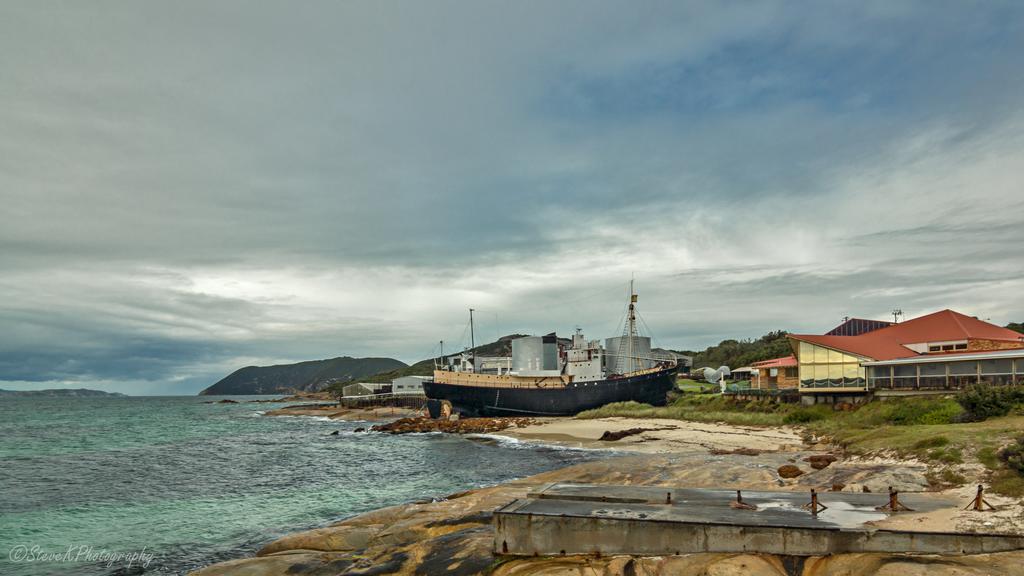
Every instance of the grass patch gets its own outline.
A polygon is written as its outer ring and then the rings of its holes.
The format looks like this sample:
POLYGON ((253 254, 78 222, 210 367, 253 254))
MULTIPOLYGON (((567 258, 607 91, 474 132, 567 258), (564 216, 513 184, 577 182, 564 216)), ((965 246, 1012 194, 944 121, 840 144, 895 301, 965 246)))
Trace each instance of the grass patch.
POLYGON ((676 384, 676 389, 685 393, 692 393, 696 394, 711 390, 718 391, 719 387, 718 386, 705 381, 701 381, 685 378, 678 378, 676 384))
POLYGON ((925 476, 930 486, 937 488, 946 488, 950 487, 961 486, 967 483, 967 478, 952 468, 947 468, 940 471, 933 470, 926 473, 925 476))
POLYGON ((949 444, 949 439, 945 436, 933 436, 935 437, 925 438, 918 441, 912 446, 916 449, 922 449, 943 447, 949 444))
POLYGON ((928 451, 925 457, 929 460, 950 464, 963 464, 963 455, 961 449, 954 447, 942 448, 928 451))
POLYGON ((832 416, 833 412, 830 407, 823 405, 817 405, 819 406, 800 408, 796 409, 787 414, 783 419, 784 424, 804 424, 824 420, 832 416))
MULTIPOLYGON (((776 403, 766 399, 758 399, 742 402, 729 397, 715 394, 684 394, 665 407, 656 407, 631 401, 614 403, 580 413, 577 417, 584 419, 608 417, 661 418, 706 422, 723 422, 742 425, 776 426, 784 424, 806 424, 814 433, 835 437, 841 442, 859 433, 876 431, 887 426, 901 426, 947 424, 956 420, 962 411, 958 403, 950 399, 900 399, 884 402, 873 402, 851 412, 836 412, 828 405, 805 407, 794 404, 776 403)), ((941 446, 936 444, 916 448, 931 448, 941 446)), ((910 444, 922 439, 914 438, 910 444)))
POLYGON ((989 477, 984 480, 994 492, 1013 497, 1024 497, 1024 475, 1013 469, 1024 463, 1024 439, 1019 439, 1024 428, 1024 416, 1013 415, 972 422, 963 422, 963 408, 952 398, 904 398, 870 403, 851 411, 835 411, 829 405, 805 406, 774 403, 766 399, 743 401, 717 394, 682 394, 669 405, 658 407, 632 402, 615 403, 581 413, 576 418, 588 419, 607 417, 661 418, 703 422, 722 422, 738 425, 760 426, 801 425, 807 438, 827 438, 854 454, 894 453, 903 456, 911 456, 930 463, 929 482, 936 486, 963 485, 969 481, 957 470, 957 465, 978 461, 987 468, 989 477))
POLYGON ((591 419, 609 417, 656 418, 674 419, 701 422, 724 422, 738 425, 777 426, 783 424, 784 415, 795 408, 791 405, 781 405, 759 400, 740 402, 718 395, 686 395, 663 407, 657 407, 632 401, 615 403, 580 413, 576 417, 582 419, 591 419))
POLYGON ((1024 477, 1008 469, 1004 468, 993 473, 989 481, 990 489, 996 493, 1011 497, 1024 498, 1024 477))
POLYGON ((985 446, 979 449, 976 454, 978 461, 990 470, 996 470, 1000 467, 1000 463, 996 449, 990 445, 989 446, 985 446))

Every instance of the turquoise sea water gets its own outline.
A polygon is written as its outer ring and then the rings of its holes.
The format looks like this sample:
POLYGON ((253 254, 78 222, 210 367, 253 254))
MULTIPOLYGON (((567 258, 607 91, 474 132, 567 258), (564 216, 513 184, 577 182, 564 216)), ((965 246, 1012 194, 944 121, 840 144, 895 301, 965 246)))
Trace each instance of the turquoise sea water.
POLYGON ((217 561, 246 556, 270 540, 289 532, 318 526, 374 508, 449 494, 600 457, 600 453, 485 441, 435 434, 393 436, 353 431, 370 424, 301 417, 265 417, 260 414, 279 404, 247 403, 209 404, 217 397, 130 397, 126 398, 17 398, 0 401, 0 574, 14 576, 120 574, 178 574, 217 561), (146 568, 110 555, 143 551, 153 556, 146 568))

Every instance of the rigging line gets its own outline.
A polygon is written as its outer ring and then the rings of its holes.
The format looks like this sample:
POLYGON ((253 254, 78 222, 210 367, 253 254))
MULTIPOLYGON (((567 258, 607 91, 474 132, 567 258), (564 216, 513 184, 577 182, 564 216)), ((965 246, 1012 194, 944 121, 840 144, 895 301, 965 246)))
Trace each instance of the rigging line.
POLYGON ((653 332, 650 328, 646 321, 637 309, 636 314, 640 320, 646 330, 648 334, 651 338, 652 344, 656 342, 660 344, 660 340, 655 338, 655 336, 653 332))
POLYGON ((468 320, 464 327, 462 333, 458 340, 458 346, 453 350, 457 353, 465 350, 465 345, 467 338, 467 334, 469 330, 469 325, 468 320))

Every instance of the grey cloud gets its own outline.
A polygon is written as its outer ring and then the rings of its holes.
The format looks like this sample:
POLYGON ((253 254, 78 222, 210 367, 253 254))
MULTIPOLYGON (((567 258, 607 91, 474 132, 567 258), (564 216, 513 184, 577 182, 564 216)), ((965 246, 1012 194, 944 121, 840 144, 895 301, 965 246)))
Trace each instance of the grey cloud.
POLYGON ((601 2, 498 5, 483 3, 67 3, 0 6, 0 291, 0 380, 91 379, 197 383, 238 359, 273 361, 371 353, 418 361, 435 340, 459 336, 465 306, 496 311, 495 332, 563 330, 584 322, 591 332, 614 331, 622 281, 631 271, 648 284, 643 299, 652 327, 667 346, 698 347, 724 336, 752 336, 775 328, 821 329, 814 317, 885 313, 893 290, 919 306, 974 305, 1008 316, 1022 313, 1011 247, 1021 239, 1009 205, 1021 147, 1005 128, 1021 122, 1021 7, 994 2, 983 8, 923 3, 804 7, 769 2, 740 6, 669 2, 635 6, 601 2), (931 156, 980 171, 961 178, 980 187, 926 197, 931 156), (990 214, 964 208, 983 185, 1006 210, 990 214), (902 145, 937 126, 948 129, 895 161, 902 145), (877 189, 886 187, 900 218, 877 216, 877 189), (997 273, 1003 284, 968 281, 997 273), (579 303, 579 292, 601 295, 579 303))

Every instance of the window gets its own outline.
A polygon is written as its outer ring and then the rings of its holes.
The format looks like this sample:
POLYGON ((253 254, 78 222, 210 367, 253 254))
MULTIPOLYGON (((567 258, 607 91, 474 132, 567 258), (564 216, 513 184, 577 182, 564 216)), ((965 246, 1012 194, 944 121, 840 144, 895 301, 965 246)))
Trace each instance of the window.
POLYGON ((937 352, 941 351, 941 346, 935 345, 931 345, 933 346, 929 346, 929 352, 937 352))
POLYGON ((890 369, 888 366, 873 366, 869 368, 869 383, 872 388, 891 388, 890 369))
POLYGON ((864 370, 859 364, 861 359, 838 351, 807 343, 801 341, 798 352, 800 365, 798 370, 786 370, 787 376, 799 374, 800 386, 807 388, 830 388, 841 387, 864 388, 866 384, 864 370))
POLYGON ((947 344, 942 346, 942 350, 945 351, 951 351, 954 349, 954 345, 950 344, 947 344))
POLYGON ((966 343, 960 343, 955 345, 955 350, 966 350, 968 346, 967 345, 966 343))
POLYGON ((977 362, 953 362, 949 364, 949 382, 950 386, 960 388, 977 383, 978 379, 977 373, 978 367, 977 362))
POLYGON ((1013 361, 1010 359, 996 359, 992 360, 984 360, 980 361, 981 381, 996 385, 1005 385, 1012 384, 1013 361))
POLYGON ((897 365, 893 367, 894 378, 893 381, 893 388, 911 389, 917 387, 917 365, 897 365))
POLYGON ((921 389, 943 389, 947 388, 946 371, 946 364, 943 362, 920 364, 920 380, 919 384, 921 389))

